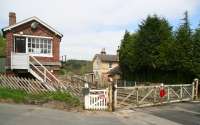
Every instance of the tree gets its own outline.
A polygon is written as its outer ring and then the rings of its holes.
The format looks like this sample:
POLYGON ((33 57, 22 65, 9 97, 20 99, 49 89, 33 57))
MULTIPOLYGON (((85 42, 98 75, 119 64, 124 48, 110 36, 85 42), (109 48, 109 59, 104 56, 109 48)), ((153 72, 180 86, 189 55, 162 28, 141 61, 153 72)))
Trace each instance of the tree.
POLYGON ((146 20, 142 22, 142 23, 139 27, 137 41, 135 46, 136 48, 136 53, 139 65, 139 67, 144 67, 152 69, 158 69, 162 64, 163 66, 165 59, 164 61, 165 56, 164 58, 164 52, 166 51, 162 50, 166 48, 162 47, 166 45, 169 44, 167 43, 172 41, 172 28, 169 24, 167 20, 164 18, 160 18, 155 15, 153 16, 148 16, 146 20))
POLYGON ((183 20, 184 21, 183 24, 181 24, 176 32, 175 37, 176 41, 175 48, 175 56, 176 54, 175 62, 176 66, 175 66, 177 70, 185 72, 190 70, 191 68, 192 70, 193 64, 192 60, 193 52, 192 53, 193 49, 192 38, 191 34, 192 35, 190 26, 188 17, 188 13, 186 10, 185 15, 185 16, 183 20))
POLYGON ((200 27, 195 30, 194 36, 192 33, 187 12, 185 12, 183 22, 173 34, 172 28, 166 19, 159 17, 155 15, 153 16, 149 16, 140 24, 137 32, 131 35, 127 30, 122 41, 121 40, 120 53, 120 65, 124 79, 129 80, 144 81, 161 82, 176 83, 191 82, 192 79, 197 76, 200 77, 200 27))
POLYGON ((192 71, 195 73, 198 78, 200 78, 200 23, 199 26, 195 31, 192 37, 193 39, 192 38, 193 43, 192 41, 193 45, 193 57, 192 55, 193 59, 192 57, 193 63, 193 67, 192 71))
POLYGON ((134 42, 134 36, 136 35, 131 35, 126 29, 123 39, 121 41, 120 50, 119 48, 119 53, 120 67, 123 73, 124 78, 126 75, 127 77, 127 74, 131 72, 131 62, 133 58, 133 54, 134 46, 133 48, 134 42))
POLYGON ((5 56, 5 51, 6 45, 6 41, 3 37, 1 33, 0 34, 0 57, 3 56, 5 56))

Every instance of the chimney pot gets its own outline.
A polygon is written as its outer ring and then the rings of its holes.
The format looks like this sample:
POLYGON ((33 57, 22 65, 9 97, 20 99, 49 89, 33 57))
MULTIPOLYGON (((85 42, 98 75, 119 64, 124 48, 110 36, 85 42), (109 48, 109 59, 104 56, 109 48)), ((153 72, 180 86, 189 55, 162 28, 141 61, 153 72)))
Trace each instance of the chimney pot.
POLYGON ((102 55, 106 55, 106 52, 104 47, 101 52, 102 55))
POLYGON ((9 12, 9 26, 16 24, 16 14, 13 12, 9 12))

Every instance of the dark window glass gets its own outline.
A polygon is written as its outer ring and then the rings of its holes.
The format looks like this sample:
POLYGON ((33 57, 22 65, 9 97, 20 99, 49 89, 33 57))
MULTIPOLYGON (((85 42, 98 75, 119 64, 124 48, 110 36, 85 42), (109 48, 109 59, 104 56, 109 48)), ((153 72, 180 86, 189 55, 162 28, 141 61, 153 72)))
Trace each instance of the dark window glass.
POLYGON ((24 37, 15 37, 15 52, 18 53, 26 53, 26 38, 24 37))

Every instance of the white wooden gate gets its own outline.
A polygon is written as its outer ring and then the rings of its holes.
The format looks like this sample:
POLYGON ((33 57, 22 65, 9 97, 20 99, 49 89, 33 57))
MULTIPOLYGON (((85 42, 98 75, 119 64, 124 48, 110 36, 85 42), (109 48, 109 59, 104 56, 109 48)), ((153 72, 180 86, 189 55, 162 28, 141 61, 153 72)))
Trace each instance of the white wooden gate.
POLYGON ((177 102, 186 101, 190 101, 193 99, 194 93, 194 89, 193 91, 194 85, 195 84, 182 84, 178 85, 164 85, 164 89, 166 93, 164 97, 161 98, 159 94, 160 90, 160 86, 143 86, 125 87, 117 87, 117 102, 116 107, 120 108, 141 107, 153 105, 157 105, 159 104, 177 102))
POLYGON ((94 110, 104 110, 108 109, 108 100, 109 102, 108 95, 108 89, 103 89, 101 90, 89 90, 89 94, 87 95, 85 95, 85 109, 94 110))

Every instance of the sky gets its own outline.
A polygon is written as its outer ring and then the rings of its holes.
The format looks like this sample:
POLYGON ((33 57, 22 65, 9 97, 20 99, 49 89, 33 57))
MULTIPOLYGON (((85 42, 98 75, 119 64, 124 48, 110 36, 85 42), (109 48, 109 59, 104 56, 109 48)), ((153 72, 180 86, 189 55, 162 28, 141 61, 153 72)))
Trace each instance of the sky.
POLYGON ((95 54, 100 52, 102 48, 105 48, 107 53, 112 54, 116 54, 117 49, 120 44, 120 41, 123 37, 125 30, 127 30, 131 32, 135 32, 138 28, 138 24, 143 20, 149 15, 157 14, 159 16, 167 18, 172 26, 176 29, 181 23, 181 19, 183 18, 183 13, 187 10, 189 13, 190 24, 193 29, 199 25, 200 21, 200 0, 0 0, 0 29, 8 25, 8 12, 15 12, 17 17, 17 22, 33 16, 35 16, 39 18, 63 34, 64 36, 62 40, 60 49, 61 55, 67 55, 67 59, 74 59, 91 60, 95 54))

